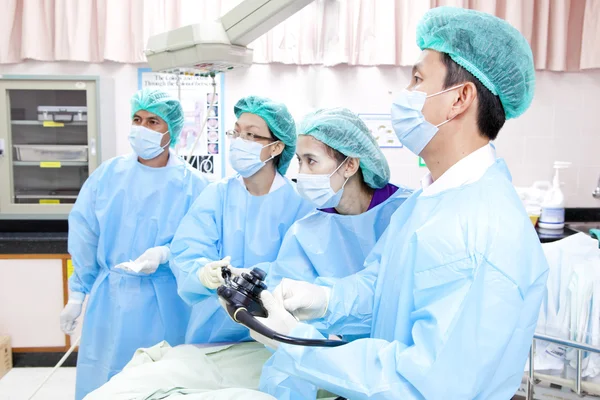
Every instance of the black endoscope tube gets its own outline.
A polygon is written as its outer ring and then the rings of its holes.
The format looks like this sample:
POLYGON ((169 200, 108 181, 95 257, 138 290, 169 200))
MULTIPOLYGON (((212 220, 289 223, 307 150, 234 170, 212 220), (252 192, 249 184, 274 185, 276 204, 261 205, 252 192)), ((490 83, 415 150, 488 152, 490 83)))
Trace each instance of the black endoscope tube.
POLYGON ((293 345, 317 347, 335 347, 347 344, 348 342, 341 340, 317 339, 312 339, 298 338, 282 335, 272 330, 260 322, 244 308, 238 308, 234 314, 236 322, 240 323, 252 330, 270 339, 280 342, 293 345))

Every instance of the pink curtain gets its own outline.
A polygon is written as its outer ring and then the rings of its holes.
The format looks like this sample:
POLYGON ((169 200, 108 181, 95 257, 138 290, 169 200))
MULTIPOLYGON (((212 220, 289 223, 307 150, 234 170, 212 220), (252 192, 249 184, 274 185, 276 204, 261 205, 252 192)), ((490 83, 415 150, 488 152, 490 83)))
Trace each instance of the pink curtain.
POLYGON ((4 7, 0 15, 0 63, 18 63, 25 59, 32 59, 46 61, 73 61, 92 62, 113 61, 125 63, 135 63, 146 62, 143 52, 148 36, 180 26, 181 10, 179 0, 3 0, 4 7))
POLYGON ((412 65, 419 52, 415 44, 415 28, 422 15, 430 8, 440 6, 455 6, 488 12, 506 20, 522 32, 532 46, 536 68, 557 71, 574 71, 591 68, 600 68, 600 0, 342 0, 317 0, 299 13, 258 40, 253 44, 255 51, 254 61, 261 63, 278 62, 290 64, 322 64, 329 66, 344 63, 352 65, 412 65))
MULTIPOLYGON (((330 66, 338 64, 361 65, 412 65, 419 51, 415 44, 415 28, 421 16, 430 8, 445 5, 469 8, 491 13, 507 20, 523 33, 532 46, 536 68, 557 71, 573 71, 600 67, 600 0, 316 0, 307 7, 253 43, 254 61, 258 63, 319 64, 330 66)), ((90 62, 114 61, 125 63, 145 62, 143 50, 150 35, 181 26, 216 19, 242 0, 4 0, 4 8, 0 14, 0 63, 16 63, 26 59, 49 61, 64 60, 90 62)))

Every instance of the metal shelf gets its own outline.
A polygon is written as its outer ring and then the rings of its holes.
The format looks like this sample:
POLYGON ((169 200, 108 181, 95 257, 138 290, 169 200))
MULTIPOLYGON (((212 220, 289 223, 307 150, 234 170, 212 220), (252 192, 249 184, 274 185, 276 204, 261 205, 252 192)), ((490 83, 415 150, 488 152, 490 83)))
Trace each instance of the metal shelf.
MULTIPOLYGON (((27 120, 13 120, 10 124, 17 125, 29 125, 42 126, 44 121, 45 122, 53 122, 53 121, 49 121, 27 120)), ((71 126, 87 126, 87 121, 75 121, 71 122, 65 121, 55 121, 57 123, 64 123, 64 127, 71 126)))
MULTIPOLYGON (((60 163, 61 167, 81 167, 88 166, 88 162, 82 162, 66 161, 62 161, 58 163, 60 163)), ((13 164, 15 166, 33 166, 40 167, 40 164, 45 162, 40 162, 20 161, 14 161, 13 164)), ((46 161, 52 163, 57 162, 55 161, 46 161)))

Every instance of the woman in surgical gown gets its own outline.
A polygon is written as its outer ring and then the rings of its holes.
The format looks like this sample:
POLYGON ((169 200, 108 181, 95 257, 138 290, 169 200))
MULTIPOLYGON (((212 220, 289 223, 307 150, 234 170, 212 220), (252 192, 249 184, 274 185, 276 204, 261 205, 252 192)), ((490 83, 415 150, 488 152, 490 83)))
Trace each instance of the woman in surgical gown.
MULTIPOLYGON (((275 262, 256 265, 269 273, 265 282, 272 291, 283 278, 289 278, 313 283, 320 278, 342 278, 360 271, 366 258, 389 224, 392 215, 411 193, 408 189, 390 184, 388 164, 377 143, 367 128, 357 115, 344 108, 322 109, 306 116, 300 124, 297 153, 300 167, 297 186, 300 194, 314 203, 318 210, 293 225, 286 235, 275 262)), ((311 384, 286 375, 272 368, 270 359, 264 366, 259 389, 274 396, 278 399, 315 399, 317 388, 311 384)), ((345 340, 352 340, 358 337, 344 337, 345 340)))
POLYGON ((151 346, 164 339, 173 345, 182 344, 190 310, 177 294, 176 281, 168 266, 169 245, 181 220, 208 182, 198 171, 188 166, 167 148, 174 145, 185 121, 180 102, 160 90, 143 90, 134 95, 131 101, 133 123, 129 139, 135 153, 114 158, 102 164, 86 181, 69 216, 69 231, 68 246, 74 265, 74 272, 69 281, 69 302, 61 315, 61 326, 66 333, 72 333, 85 296, 89 296, 77 366, 76 398, 81 399, 88 393, 101 386, 122 369, 138 348, 151 346))
POLYGON ((293 184, 283 177, 295 152, 297 136, 294 120, 284 105, 266 98, 251 96, 238 101, 234 109, 237 119, 234 130, 227 133, 232 139, 230 151, 230 162, 238 174, 208 187, 199 201, 194 204, 177 231, 171 247, 172 254, 171 267, 177 279, 179 295, 193 308, 186 335, 186 343, 197 344, 250 341, 248 330, 232 321, 220 305, 214 290, 219 284, 209 289, 202 283, 213 268, 220 274, 220 265, 230 265, 237 268, 246 268, 262 262, 273 261, 276 257, 285 233, 294 222, 313 210, 313 206, 299 196, 293 184))

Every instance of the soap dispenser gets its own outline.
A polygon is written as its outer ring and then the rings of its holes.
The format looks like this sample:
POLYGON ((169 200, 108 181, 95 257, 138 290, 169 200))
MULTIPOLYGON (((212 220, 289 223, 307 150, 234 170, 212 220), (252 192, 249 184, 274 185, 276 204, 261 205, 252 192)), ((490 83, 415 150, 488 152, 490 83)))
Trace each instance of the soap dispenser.
POLYGON ((554 164, 555 171, 551 188, 547 193, 541 206, 541 215, 539 219, 538 226, 544 229, 563 229, 565 216, 564 195, 561 189, 561 184, 559 176, 559 170, 568 168, 571 164, 570 162, 564 162, 556 161, 554 164))

